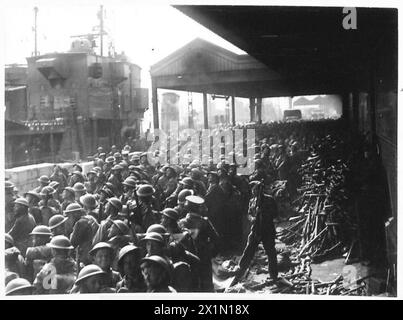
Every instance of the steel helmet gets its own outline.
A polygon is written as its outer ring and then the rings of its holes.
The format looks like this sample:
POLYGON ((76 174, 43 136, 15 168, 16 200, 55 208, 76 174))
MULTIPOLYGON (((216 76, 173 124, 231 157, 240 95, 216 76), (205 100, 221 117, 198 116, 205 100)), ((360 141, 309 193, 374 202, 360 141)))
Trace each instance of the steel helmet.
POLYGON ((129 187, 134 188, 136 187, 136 182, 134 177, 130 177, 130 176, 124 180, 123 185, 125 185, 129 187))
POLYGON ((48 247, 56 249, 70 250, 75 248, 71 245, 71 243, 70 241, 66 236, 60 235, 53 237, 50 243, 46 244, 48 247))
POLYGON ((121 200, 115 197, 113 197, 106 200, 114 207, 120 211, 122 210, 122 204, 121 200))
POLYGON ((103 188, 98 192, 102 193, 101 192, 105 194, 108 198, 110 198, 114 196, 113 192, 109 189, 109 188, 105 187, 103 188))
POLYGON ((6 233, 5 236, 5 242, 11 245, 12 246, 14 246, 14 240, 12 236, 10 234, 6 233))
POLYGON ((129 229, 128 225, 124 222, 120 220, 112 220, 112 222, 119 230, 120 231, 121 231, 123 235, 127 235, 130 229, 129 229))
POLYGON ((64 190, 68 191, 74 195, 75 191, 72 187, 65 187, 64 190))
POLYGON ((35 190, 31 190, 27 192, 26 191, 25 196, 27 195, 31 195, 38 199, 39 201, 41 198, 39 192, 38 194, 35 190))
POLYGON ((76 286, 84 280, 92 276, 103 274, 106 274, 100 267, 94 264, 90 264, 90 265, 85 266, 79 273, 78 277, 75 282, 76 286))
POLYGON ((43 225, 39 225, 35 227, 30 234, 31 235, 37 235, 50 236, 52 235, 51 231, 48 226, 43 225))
POLYGON ((11 181, 5 181, 5 189, 8 190, 13 190, 15 186, 14 185, 11 181))
POLYGON ((24 198, 20 197, 21 198, 17 198, 14 202, 14 203, 22 205, 26 207, 29 207, 28 201, 24 198))
POLYGON ((45 187, 41 190, 40 195, 45 196, 51 195, 55 193, 56 191, 55 189, 50 186, 47 186, 45 187))
POLYGON ((186 188, 186 186, 191 187, 193 186, 193 181, 190 177, 186 177, 182 179, 179 183, 185 186, 186 188))
POLYGON ((181 202, 185 202, 187 196, 192 195, 193 195, 193 190, 188 189, 184 189, 180 191, 178 197, 178 202, 183 203, 181 202))
POLYGON ((121 165, 117 164, 118 165, 113 166, 111 170, 114 171, 120 171, 124 169, 121 165))
POLYGON ((162 235, 166 233, 167 233, 167 231, 165 227, 163 225, 159 224, 155 224, 151 225, 147 228, 146 233, 149 233, 154 232, 158 233, 162 235))
POLYGON ((149 196, 153 195, 155 193, 155 189, 150 185, 149 184, 145 184, 145 185, 140 186, 136 192, 137 195, 142 197, 149 196))
POLYGON ((141 241, 145 241, 149 240, 151 241, 155 241, 161 244, 163 244, 165 243, 163 237, 160 233, 154 232, 149 232, 147 233, 146 233, 144 238, 141 239, 141 241))
POLYGON ((49 219, 49 229, 52 230, 63 224, 68 218, 63 216, 63 215, 58 214, 53 216, 49 219))
POLYGON ((38 180, 40 183, 49 184, 50 182, 50 180, 48 176, 44 175, 42 175, 38 180))
POLYGON ((179 219, 179 215, 177 211, 175 209, 169 208, 167 208, 162 211, 162 215, 166 216, 167 217, 176 221, 179 219))
POLYGON ((82 192, 86 191, 86 189, 83 183, 79 182, 78 182, 74 184, 73 188, 75 192, 82 192))
POLYGON ((142 265, 147 262, 153 263, 158 265, 162 267, 167 273, 170 278, 172 274, 172 265, 164 258, 160 256, 156 255, 151 255, 153 256, 146 257, 141 260, 141 265, 142 265))
POLYGON ((57 187, 61 184, 57 181, 53 181, 51 182, 50 182, 49 186, 53 188, 53 189, 57 189, 57 187))
POLYGON ((96 208, 98 204, 95 198, 92 194, 86 194, 80 197, 80 202, 85 206, 91 209, 95 209, 96 208))
POLYGON ((89 252, 89 254, 94 255, 95 255, 96 252, 101 249, 107 249, 111 251, 113 251, 113 250, 112 246, 108 243, 104 242, 98 242, 89 252))
POLYGON ((64 210, 64 214, 66 214, 76 212, 83 212, 83 208, 77 203, 73 203, 69 204, 66 208, 66 210, 64 210))
POLYGON ((6 295, 10 295, 11 293, 16 292, 23 289, 29 288, 33 288, 33 287, 29 281, 23 278, 18 278, 10 281, 7 285, 5 289, 5 293, 6 295))
POLYGON ((140 253, 141 251, 142 250, 138 247, 130 244, 125 246, 119 251, 118 262, 118 263, 122 260, 125 255, 131 252, 135 252, 133 251, 140 253))
POLYGON ((110 164, 114 163, 115 159, 113 156, 110 156, 106 158, 105 161, 106 163, 110 164))

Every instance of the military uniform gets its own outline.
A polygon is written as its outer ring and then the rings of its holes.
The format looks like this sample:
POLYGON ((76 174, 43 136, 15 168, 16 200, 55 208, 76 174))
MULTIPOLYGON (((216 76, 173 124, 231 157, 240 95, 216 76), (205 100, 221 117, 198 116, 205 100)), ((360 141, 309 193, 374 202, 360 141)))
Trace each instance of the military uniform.
POLYGON ((89 252, 92 246, 92 242, 95 234, 98 230, 99 226, 95 219, 91 216, 86 215, 80 218, 74 225, 72 233, 70 237, 71 244, 76 248, 78 248, 78 257, 81 263, 87 264, 91 262, 91 259, 89 255, 89 252))
POLYGON ((21 252, 21 254, 25 256, 25 253, 30 241, 30 234, 36 225, 35 220, 31 214, 27 213, 17 217, 11 230, 8 232, 12 237, 14 239, 15 245, 21 252))
POLYGON ((35 278, 37 274, 42 268, 43 266, 51 260, 52 256, 51 248, 45 245, 41 245, 43 246, 30 247, 27 249, 25 263, 26 263, 27 275, 29 281, 32 282, 35 278))
POLYGON ((211 260, 213 256, 213 250, 212 245, 217 240, 218 236, 207 217, 204 217, 196 213, 187 213, 187 216, 178 223, 180 227, 189 229, 192 232, 196 249, 196 255, 200 258, 199 273, 200 282, 199 289, 202 291, 213 291, 214 288, 212 280, 212 267, 211 260))
POLYGON ((140 199, 138 204, 134 207, 133 212, 129 220, 136 225, 136 232, 140 233, 144 232, 153 224, 158 224, 161 219, 160 213, 158 211, 154 210, 152 204, 144 202, 140 199))
POLYGON ((76 262, 70 257, 66 258, 62 257, 54 257, 49 263, 45 264, 41 270, 37 275, 35 279, 33 284, 36 290, 36 294, 65 294, 69 292, 73 286, 76 279, 76 262), (56 282, 56 287, 52 289, 49 282, 49 288, 47 288, 43 285, 47 281, 43 281, 50 275, 52 271, 55 272, 56 282))

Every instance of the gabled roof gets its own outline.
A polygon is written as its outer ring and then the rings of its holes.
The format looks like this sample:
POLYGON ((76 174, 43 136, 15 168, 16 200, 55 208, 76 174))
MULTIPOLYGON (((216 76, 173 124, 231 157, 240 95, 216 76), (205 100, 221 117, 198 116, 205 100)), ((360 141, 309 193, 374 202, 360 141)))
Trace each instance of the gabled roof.
POLYGON ((261 63, 254 58, 248 55, 239 55, 212 43, 200 38, 197 38, 150 67, 150 72, 152 77, 161 76, 178 75, 202 72, 211 72, 234 71, 250 69, 268 69, 265 65, 261 63))

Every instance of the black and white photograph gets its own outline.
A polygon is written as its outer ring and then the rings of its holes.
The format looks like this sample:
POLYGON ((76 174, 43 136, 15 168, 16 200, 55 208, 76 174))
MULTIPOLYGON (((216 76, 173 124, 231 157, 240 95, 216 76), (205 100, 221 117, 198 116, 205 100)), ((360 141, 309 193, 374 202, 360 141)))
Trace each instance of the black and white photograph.
MULTIPOLYGON (((4 280, 1 291, 6 299, 65 299, 89 297, 104 299, 152 299, 154 293, 165 293, 166 299, 193 297, 224 297, 236 294, 234 299, 294 299, 397 299, 398 295, 398 186, 397 154, 398 118, 398 7, 386 1, 345 7, 314 2, 301 5, 285 2, 184 2, 103 0, 71 1, 17 0, 2 4, 2 60, 4 71, 1 180, 4 185, 4 213, 0 219, 4 237, 4 280)), ((242 305, 216 306, 208 310, 212 314, 241 314, 242 305)), ((153 314, 171 314, 163 305, 153 314)))

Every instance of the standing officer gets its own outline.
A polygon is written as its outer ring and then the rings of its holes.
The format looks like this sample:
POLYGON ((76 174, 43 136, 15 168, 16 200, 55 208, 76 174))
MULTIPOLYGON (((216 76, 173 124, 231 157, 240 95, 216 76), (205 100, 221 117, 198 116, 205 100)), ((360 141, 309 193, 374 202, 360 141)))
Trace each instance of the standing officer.
POLYGON ((28 201, 24 198, 17 198, 14 203, 14 211, 15 221, 13 226, 8 233, 14 240, 15 245, 20 251, 24 257, 28 246, 29 242, 30 234, 36 225, 35 220, 32 215, 28 213, 29 208, 28 201))
POLYGON ((252 260, 260 242, 262 242, 268 258, 269 266, 269 272, 270 276, 273 280, 277 280, 278 275, 277 262, 277 256, 275 246, 275 238, 276 234, 273 220, 278 214, 277 204, 272 196, 264 194, 264 182, 253 182, 252 195, 249 205, 248 215, 252 223, 252 225, 248 240, 239 263, 239 267, 235 281, 239 280, 248 268, 252 260))
POLYGON ((200 261, 199 269, 200 283, 199 289, 202 291, 213 291, 214 289, 212 278, 212 266, 211 261, 213 254, 214 246, 219 236, 214 227, 208 218, 202 215, 203 209, 204 199, 198 196, 186 196, 186 206, 189 213, 178 223, 180 227, 189 229, 191 233, 195 243, 196 250, 195 254, 199 257, 200 261))

